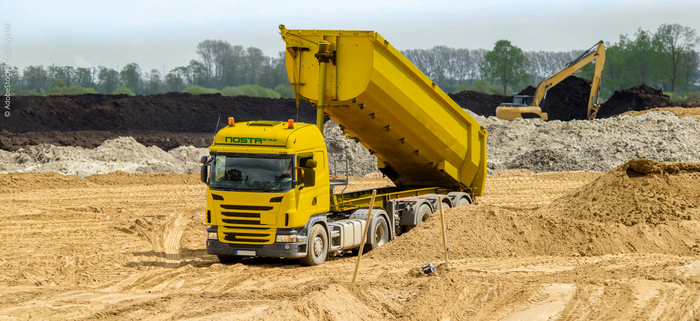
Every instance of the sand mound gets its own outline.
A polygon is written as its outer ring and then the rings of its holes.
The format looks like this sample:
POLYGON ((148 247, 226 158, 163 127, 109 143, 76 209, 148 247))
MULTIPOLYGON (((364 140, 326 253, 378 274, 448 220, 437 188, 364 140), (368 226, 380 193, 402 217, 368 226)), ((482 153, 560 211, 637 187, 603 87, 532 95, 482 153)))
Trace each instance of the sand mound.
POLYGON ((700 216, 700 164, 682 163, 659 163, 646 159, 634 159, 616 168, 589 184, 556 200, 544 210, 555 213, 560 216, 586 220, 621 223, 629 226, 641 223, 657 224, 680 220, 697 220, 700 216))
MULTIPOLYGON (((450 258, 454 260, 481 257, 568 256, 583 256, 628 253, 660 253, 684 255, 696 255, 700 241, 700 226, 694 222, 673 222, 656 226, 644 224, 626 226, 618 223, 590 221, 515 211, 493 206, 479 205, 471 205, 452 209, 446 212, 450 258)), ((384 262, 404 260, 413 260, 436 263, 443 259, 441 232, 439 214, 434 214, 428 221, 385 245, 367 254, 369 258, 384 262)))
MULTIPOLYGON (((634 226, 627 226, 617 223, 605 223, 511 211, 500 207, 481 205, 475 205, 447 210, 446 218, 451 259, 456 260, 480 257, 568 256, 583 256, 628 253, 659 253, 683 255, 697 255, 700 244, 700 226, 694 222, 680 222, 658 225, 639 224, 634 226)), ((440 262, 443 258, 441 233, 439 216, 435 214, 427 222, 368 254, 369 258, 385 262, 397 260, 414 260, 428 262, 440 262)))

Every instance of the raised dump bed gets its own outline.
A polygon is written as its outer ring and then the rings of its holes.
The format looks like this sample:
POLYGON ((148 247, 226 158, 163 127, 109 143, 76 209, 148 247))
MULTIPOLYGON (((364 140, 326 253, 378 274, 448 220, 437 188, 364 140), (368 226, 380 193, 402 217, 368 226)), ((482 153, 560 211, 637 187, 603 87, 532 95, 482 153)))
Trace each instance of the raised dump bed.
POLYGON ((281 34, 286 43, 286 67, 290 82, 301 95, 314 106, 318 106, 319 88, 319 79, 325 79, 325 97, 323 105, 325 113, 339 124, 344 131, 371 151, 378 159, 379 169, 400 187, 442 187, 454 190, 469 191, 475 195, 482 195, 486 174, 486 130, 482 127, 385 39, 373 31, 315 30, 289 30, 280 25, 281 34), (329 42, 328 61, 325 74, 320 76, 319 45, 322 41, 329 42))

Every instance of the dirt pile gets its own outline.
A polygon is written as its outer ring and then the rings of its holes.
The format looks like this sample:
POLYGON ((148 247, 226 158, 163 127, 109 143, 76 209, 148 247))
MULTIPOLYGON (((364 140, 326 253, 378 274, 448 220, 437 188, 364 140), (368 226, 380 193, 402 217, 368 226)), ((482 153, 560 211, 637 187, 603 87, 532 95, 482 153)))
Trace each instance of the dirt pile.
POLYGON ((107 140, 114 139, 120 137, 131 137, 141 144, 147 147, 155 146, 167 151, 182 146, 192 146, 200 148, 210 147, 213 136, 213 127, 211 133, 164 133, 150 132, 146 133, 124 132, 98 131, 79 131, 59 132, 60 131, 40 132, 14 133, 6 131, 0 132, 0 150, 15 151, 24 147, 43 144, 48 144, 56 146, 68 146, 88 148, 96 148, 107 140))
POLYGON ((502 103, 512 103, 514 97, 510 96, 498 95, 493 95, 472 91, 463 91, 455 94, 448 94, 455 102, 463 108, 471 111, 479 115, 487 117, 496 115, 495 109, 502 103))
MULTIPOLYGON (((238 120, 253 120, 260 119, 285 121, 290 118, 297 119, 297 112, 294 99, 272 99, 242 96, 232 97, 223 96, 219 94, 195 95, 184 93, 169 93, 157 95, 137 96, 95 94, 72 96, 22 96, 12 97, 13 112, 9 118, 0 117, 0 129, 12 132, 77 131, 99 131, 144 132, 152 131, 178 133, 213 133, 220 114, 221 118, 220 126, 224 126, 228 117, 234 117, 238 120)), ((315 110, 307 103, 301 101, 298 121, 314 123, 315 119, 315 110)))
POLYGON ((664 94, 662 90, 653 88, 645 85, 639 85, 628 89, 617 91, 607 100, 602 104, 597 117, 602 118, 618 115, 630 111, 640 111, 650 109, 656 107, 668 107, 676 105, 670 101, 670 97, 664 94))
POLYGON ((208 155, 208 149, 183 146, 171 150, 167 152, 155 146, 146 147, 138 143, 131 137, 122 137, 115 139, 107 140, 95 149, 87 149, 80 147, 62 147, 50 145, 42 145, 30 146, 11 152, 0 150, 0 172, 56 172, 66 175, 77 175, 82 177, 92 175, 120 171, 135 173, 196 173, 199 169, 199 158, 204 155, 208 155))
POLYGON ((594 181, 555 201, 544 210, 559 216, 585 220, 619 223, 630 226, 642 223, 658 224, 681 220, 698 220, 700 216, 700 163, 660 163, 645 159, 634 159, 612 170, 594 181))
MULTIPOLYGON (((591 81, 574 76, 569 76, 551 89, 547 91, 545 98, 540 105, 543 112, 547 112, 549 120, 558 120, 567 121, 577 119, 587 119, 587 109, 591 85, 591 81)), ((529 86, 517 94, 522 95, 535 95, 536 87, 529 86)))

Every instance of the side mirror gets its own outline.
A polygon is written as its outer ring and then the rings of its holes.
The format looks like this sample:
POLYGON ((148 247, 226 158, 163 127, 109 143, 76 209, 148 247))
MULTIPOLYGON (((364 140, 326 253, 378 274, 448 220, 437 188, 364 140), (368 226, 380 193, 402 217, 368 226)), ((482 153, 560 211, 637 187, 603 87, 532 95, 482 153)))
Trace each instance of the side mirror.
POLYGON ((207 183, 208 173, 208 165, 201 165, 201 176, 200 178, 203 183, 207 183))
POLYGON ((316 161, 312 159, 308 159, 304 165, 304 167, 311 168, 315 168, 317 167, 317 163, 316 161))
POLYGON ((208 156, 202 156, 200 160, 200 163, 205 164, 208 160, 208 156))
MULTIPOLYGON (((303 174, 304 186, 307 187, 311 187, 315 185, 315 170, 311 168, 306 168, 303 170, 303 174)), ((310 161, 307 161, 307 165, 308 163, 310 161)))

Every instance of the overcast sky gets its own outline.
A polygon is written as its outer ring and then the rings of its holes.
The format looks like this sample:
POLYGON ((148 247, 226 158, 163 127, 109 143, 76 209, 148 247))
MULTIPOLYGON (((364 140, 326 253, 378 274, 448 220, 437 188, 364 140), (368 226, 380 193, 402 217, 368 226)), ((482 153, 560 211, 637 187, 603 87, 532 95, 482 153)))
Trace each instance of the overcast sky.
POLYGON ((82 1, 72 0, 52 1, 0 0, 0 19, 11 24, 11 64, 22 69, 29 65, 71 65, 76 67, 105 66, 118 69, 131 62, 136 62, 146 71, 155 68, 162 71, 185 65, 196 57, 196 44, 205 39, 222 39, 234 44, 259 47, 270 57, 285 49, 279 35, 278 24, 283 23, 290 29, 343 29, 376 30, 399 49, 429 48, 438 45, 472 49, 481 48, 490 49, 498 39, 507 39, 526 51, 564 51, 588 48, 599 40, 616 42, 621 34, 633 34, 639 28, 654 31, 663 23, 676 23, 700 30, 700 0, 548 1, 541 0, 421 1, 346 0, 336 4, 332 1, 250 1, 147 1, 82 1))

